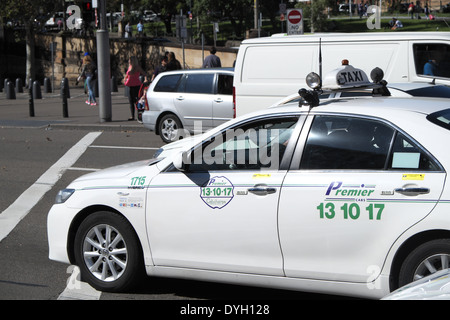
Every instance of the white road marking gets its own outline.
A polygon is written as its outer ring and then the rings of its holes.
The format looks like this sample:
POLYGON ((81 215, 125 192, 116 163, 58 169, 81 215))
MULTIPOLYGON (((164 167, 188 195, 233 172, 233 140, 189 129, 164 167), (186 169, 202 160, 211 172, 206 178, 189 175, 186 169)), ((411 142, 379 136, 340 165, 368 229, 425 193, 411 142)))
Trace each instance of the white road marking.
POLYGON ((68 272, 71 272, 71 275, 67 282, 66 289, 59 295, 58 300, 99 300, 102 292, 97 290, 93 288, 88 284, 80 281, 80 269, 76 266, 71 266, 68 268, 68 272))
POLYGON ((116 149, 128 149, 145 150, 158 150, 161 148, 149 147, 134 147, 114 146, 96 145, 91 145, 90 148, 99 148, 116 149))
POLYGON ((75 163, 78 159, 102 132, 90 132, 69 150, 53 165, 31 186, 26 190, 6 209, 0 214, 0 241, 2 241, 31 210, 55 184, 61 177, 64 172, 75 163))

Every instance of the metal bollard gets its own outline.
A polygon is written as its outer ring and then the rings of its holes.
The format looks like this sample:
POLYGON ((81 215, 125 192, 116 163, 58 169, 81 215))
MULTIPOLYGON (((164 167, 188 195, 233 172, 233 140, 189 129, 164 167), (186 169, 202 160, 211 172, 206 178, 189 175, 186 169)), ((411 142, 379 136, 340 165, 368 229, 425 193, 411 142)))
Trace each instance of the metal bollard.
POLYGON ((16 93, 23 93, 23 83, 21 78, 17 78, 16 81, 15 89, 16 93))
POLYGON ((67 78, 62 78, 61 85, 61 96, 63 96, 63 90, 68 100, 70 97, 70 93, 69 82, 67 78))
POLYGON ((44 93, 50 93, 52 92, 51 83, 51 82, 49 78, 45 77, 44 80, 44 93))
POLYGON ((61 82, 61 94, 63 102, 63 117, 66 118, 68 117, 68 100, 67 102, 68 96, 68 80, 67 78, 63 78, 61 82))
POLYGON ((16 99, 14 84, 10 81, 9 81, 6 86, 6 98, 9 99, 16 99))
POLYGON ((7 78, 5 78, 3 83, 4 83, 5 94, 6 92, 7 94, 7 84, 10 80, 7 78))
POLYGON ((118 88, 117 81, 115 76, 112 76, 111 81, 111 91, 114 92, 118 92, 118 88))
POLYGON ((32 87, 33 99, 42 99, 42 95, 40 85, 38 81, 37 80, 33 82, 32 87))
POLYGON ((30 117, 34 117, 35 116, 34 107, 33 92, 33 88, 32 81, 30 78, 29 85, 29 115, 30 117))

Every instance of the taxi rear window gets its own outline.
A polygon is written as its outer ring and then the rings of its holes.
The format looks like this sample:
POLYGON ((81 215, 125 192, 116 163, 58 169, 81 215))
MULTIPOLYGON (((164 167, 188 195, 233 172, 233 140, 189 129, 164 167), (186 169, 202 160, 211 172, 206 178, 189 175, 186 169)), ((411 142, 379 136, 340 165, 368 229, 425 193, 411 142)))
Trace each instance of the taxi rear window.
POLYGON ((450 130, 450 109, 446 109, 435 113, 433 113, 427 116, 427 119, 432 122, 448 130, 450 130))

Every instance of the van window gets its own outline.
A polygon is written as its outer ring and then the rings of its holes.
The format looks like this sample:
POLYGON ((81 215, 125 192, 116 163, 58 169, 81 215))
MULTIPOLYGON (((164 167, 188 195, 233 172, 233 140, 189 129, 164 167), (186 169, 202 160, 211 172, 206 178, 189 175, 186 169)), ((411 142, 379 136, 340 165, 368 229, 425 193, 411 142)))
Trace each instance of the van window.
POLYGON ((439 77, 450 78, 450 45, 444 44, 431 43, 427 44, 413 44, 415 66, 417 74, 426 76, 435 77, 439 77))
POLYGON ((164 76, 159 80, 154 89, 155 92, 175 92, 177 88, 178 83, 182 75, 180 74, 175 74, 177 75, 172 75, 164 76))
POLYGON ((199 94, 213 94, 214 74, 186 74, 179 87, 178 92, 192 93, 199 94))
POLYGON ((217 92, 218 94, 227 95, 232 95, 233 87, 233 76, 231 75, 219 74, 218 77, 218 87, 217 92))

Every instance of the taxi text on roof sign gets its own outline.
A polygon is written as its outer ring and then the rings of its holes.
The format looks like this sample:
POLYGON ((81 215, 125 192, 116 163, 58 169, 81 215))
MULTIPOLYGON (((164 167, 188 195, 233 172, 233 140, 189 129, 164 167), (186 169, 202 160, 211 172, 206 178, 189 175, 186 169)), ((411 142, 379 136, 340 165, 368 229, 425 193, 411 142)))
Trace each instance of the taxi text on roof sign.
POLYGON ((323 85, 323 89, 335 90, 342 89, 359 87, 363 87, 372 85, 364 71, 360 69, 355 68, 348 64, 348 60, 343 60, 342 66, 334 70, 327 75, 324 80, 323 85))

